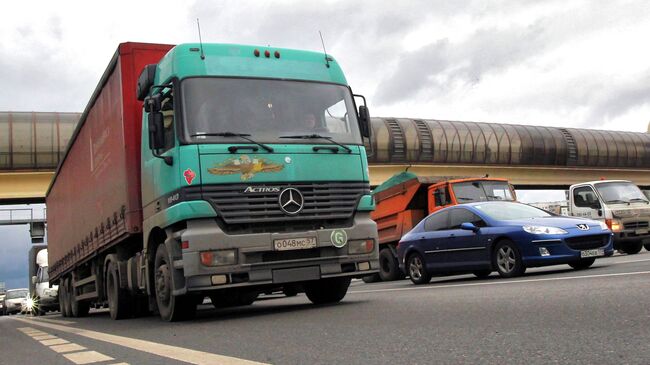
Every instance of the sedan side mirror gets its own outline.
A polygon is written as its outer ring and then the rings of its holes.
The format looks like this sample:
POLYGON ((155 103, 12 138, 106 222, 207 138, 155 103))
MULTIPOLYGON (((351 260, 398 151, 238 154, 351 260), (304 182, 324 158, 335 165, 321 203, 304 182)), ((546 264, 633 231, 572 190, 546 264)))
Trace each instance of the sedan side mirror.
POLYGON ((481 229, 475 225, 474 224, 469 222, 465 222, 460 225, 460 229, 465 230, 469 230, 475 232, 475 233, 479 231, 481 229))

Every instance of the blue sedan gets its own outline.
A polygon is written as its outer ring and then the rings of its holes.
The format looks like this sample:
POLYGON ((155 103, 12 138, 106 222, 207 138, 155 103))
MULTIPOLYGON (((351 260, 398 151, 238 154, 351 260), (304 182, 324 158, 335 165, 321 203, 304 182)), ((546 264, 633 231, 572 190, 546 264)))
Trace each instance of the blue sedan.
POLYGON ((594 263, 596 258, 613 254, 612 233, 604 223, 592 220, 559 216, 522 203, 493 201, 464 204, 443 209, 428 216, 402 238, 397 249, 401 269, 408 275, 415 284, 429 283, 432 275, 445 275, 465 273, 473 273, 478 277, 485 277, 495 270, 503 277, 515 277, 523 274, 527 267, 567 264, 576 269, 586 269, 594 263))

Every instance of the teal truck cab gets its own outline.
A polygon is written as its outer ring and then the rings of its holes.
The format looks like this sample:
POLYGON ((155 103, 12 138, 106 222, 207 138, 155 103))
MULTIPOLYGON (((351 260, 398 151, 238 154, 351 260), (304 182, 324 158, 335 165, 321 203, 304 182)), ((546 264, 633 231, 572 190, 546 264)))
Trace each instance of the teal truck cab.
POLYGON ((352 278, 366 275, 377 270, 376 227, 369 214, 374 207, 369 190, 368 164, 362 138, 369 136, 369 118, 365 104, 356 109, 354 97, 337 62, 328 55, 296 50, 221 44, 177 45, 156 65, 147 66, 139 78, 137 95, 144 102, 142 156, 142 195, 145 242, 150 242, 143 254, 154 257, 152 271, 156 287, 157 306, 164 318, 175 317, 179 304, 194 300, 192 293, 208 294, 214 303, 251 302, 262 288, 281 287, 288 292, 303 290, 313 303, 335 302, 342 299, 352 278))
POLYGON ((113 319, 129 317, 143 311, 157 310, 165 321, 179 320, 191 316, 207 295, 216 307, 251 304, 260 293, 284 291, 288 296, 303 291, 313 303, 339 302, 346 294, 351 279, 375 273, 378 267, 377 229, 369 214, 375 207, 371 196, 364 139, 370 135, 369 117, 364 98, 353 94, 337 61, 327 54, 278 48, 220 44, 184 44, 176 46, 124 43, 119 47, 85 111, 47 194, 52 281, 60 284, 59 297, 64 316, 83 316, 92 305, 108 305, 113 319))

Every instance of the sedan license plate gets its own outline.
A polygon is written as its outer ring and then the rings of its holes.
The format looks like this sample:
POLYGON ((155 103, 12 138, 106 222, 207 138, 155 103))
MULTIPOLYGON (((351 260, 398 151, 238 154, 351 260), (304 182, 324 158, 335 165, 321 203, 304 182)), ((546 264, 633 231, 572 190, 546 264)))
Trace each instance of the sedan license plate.
POLYGON ((600 248, 601 249, 582 250, 580 254, 581 258, 586 258, 595 257, 604 256, 604 249, 600 248))
POLYGON ((316 237, 304 237, 302 238, 297 238, 275 239, 274 242, 274 248, 278 251, 291 250, 306 249, 313 248, 317 246, 316 237))

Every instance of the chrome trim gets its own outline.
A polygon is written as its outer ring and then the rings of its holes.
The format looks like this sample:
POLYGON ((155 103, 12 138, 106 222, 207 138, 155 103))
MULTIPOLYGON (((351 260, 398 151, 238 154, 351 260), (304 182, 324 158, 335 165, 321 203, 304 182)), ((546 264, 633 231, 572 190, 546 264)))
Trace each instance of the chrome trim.
POLYGON ((425 254, 434 253, 452 252, 457 251, 464 251, 479 250, 483 250, 487 248, 485 247, 472 247, 468 248, 463 248, 451 249, 435 250, 425 251, 425 254))
POLYGON ((560 239, 546 239, 544 240, 533 240, 530 242, 535 243, 539 243, 556 242, 562 242, 562 240, 560 239))

